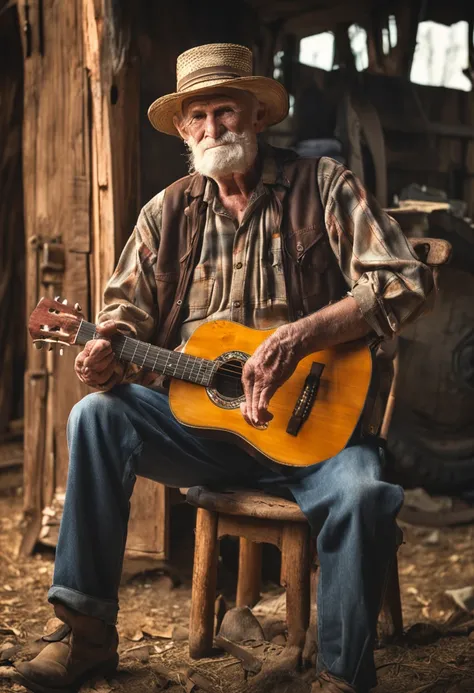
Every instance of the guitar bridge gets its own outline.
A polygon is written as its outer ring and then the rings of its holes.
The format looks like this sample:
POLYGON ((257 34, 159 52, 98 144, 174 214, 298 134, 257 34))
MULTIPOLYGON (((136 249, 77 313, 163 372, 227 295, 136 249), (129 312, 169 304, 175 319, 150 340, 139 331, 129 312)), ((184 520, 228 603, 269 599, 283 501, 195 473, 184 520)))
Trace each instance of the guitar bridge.
POLYGON ((324 369, 325 364, 313 362, 309 375, 307 376, 301 393, 298 399, 287 427, 286 432, 291 435, 296 436, 304 422, 306 421, 310 413, 317 395, 320 383, 321 375, 324 369))

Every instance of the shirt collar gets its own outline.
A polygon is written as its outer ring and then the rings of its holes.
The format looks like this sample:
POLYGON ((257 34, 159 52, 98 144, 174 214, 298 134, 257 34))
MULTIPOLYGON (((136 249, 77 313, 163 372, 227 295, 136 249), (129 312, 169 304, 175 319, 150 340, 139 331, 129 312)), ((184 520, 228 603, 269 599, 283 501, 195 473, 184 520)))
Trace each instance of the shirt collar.
POLYGON ((264 185, 277 186, 282 186, 286 188, 290 188, 290 183, 284 173, 283 164, 283 160, 277 156, 277 150, 265 143, 262 143, 259 148, 259 154, 262 158, 262 174, 261 179, 264 185))

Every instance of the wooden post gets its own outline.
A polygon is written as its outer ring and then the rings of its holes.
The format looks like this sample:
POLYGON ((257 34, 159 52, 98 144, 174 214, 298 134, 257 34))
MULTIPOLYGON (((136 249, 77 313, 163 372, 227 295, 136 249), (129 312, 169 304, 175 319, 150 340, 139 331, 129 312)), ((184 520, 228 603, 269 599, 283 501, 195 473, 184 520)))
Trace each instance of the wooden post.
POLYGON ((236 603, 236 607, 247 606, 252 607, 259 601, 260 596, 262 561, 262 545, 242 537, 240 539, 239 561, 236 603))
POLYGON ((295 646, 302 649, 304 645, 309 621, 309 613, 310 609, 309 594, 310 569, 309 562, 309 525, 302 523, 287 523, 283 530, 281 583, 286 589, 286 605, 288 636, 287 647, 295 646))
POLYGON ((307 630, 304 648, 302 655, 303 665, 309 668, 316 665, 317 645, 318 641, 317 622, 317 601, 319 581, 319 566, 316 547, 316 540, 312 539, 310 546, 311 553, 310 578, 310 595, 309 599, 310 605, 310 610, 309 625, 307 630))
POLYGON ((403 620, 399 581, 397 556, 395 555, 390 566, 385 590, 379 622, 379 632, 383 638, 391 638, 402 635, 403 631, 403 620))
POLYGON ((208 655, 212 652, 214 617, 214 605, 216 589, 218 551, 217 528, 217 514, 199 507, 197 512, 195 537, 196 537, 193 572, 192 599, 190 621, 189 651, 191 657, 197 659, 208 655))
POLYGON ((139 178, 138 171, 139 131, 138 124, 140 108, 139 99, 139 79, 138 62, 131 51, 131 17, 115 16, 113 4, 108 0, 82 0, 84 48, 84 61, 88 72, 91 98, 92 136, 92 232, 95 248, 93 259, 93 314, 101 308, 103 289, 114 270, 117 257, 134 226, 139 208, 139 178), (109 31, 112 23, 115 31, 109 31))

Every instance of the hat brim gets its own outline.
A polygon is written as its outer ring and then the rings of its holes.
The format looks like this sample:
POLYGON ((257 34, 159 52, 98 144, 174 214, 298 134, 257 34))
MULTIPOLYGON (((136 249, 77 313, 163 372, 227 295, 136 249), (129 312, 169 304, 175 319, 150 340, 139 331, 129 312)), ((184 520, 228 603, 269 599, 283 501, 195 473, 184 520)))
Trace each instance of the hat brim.
POLYGON ((279 123, 287 116, 289 106, 288 93, 282 84, 273 79, 260 76, 251 76, 229 79, 216 79, 205 82, 198 88, 166 95, 155 100, 148 109, 148 117, 154 128, 161 132, 180 137, 173 123, 173 117, 180 112, 184 101, 195 95, 218 91, 219 87, 231 88, 249 92, 255 95, 257 99, 265 105, 265 124, 269 126, 279 123))

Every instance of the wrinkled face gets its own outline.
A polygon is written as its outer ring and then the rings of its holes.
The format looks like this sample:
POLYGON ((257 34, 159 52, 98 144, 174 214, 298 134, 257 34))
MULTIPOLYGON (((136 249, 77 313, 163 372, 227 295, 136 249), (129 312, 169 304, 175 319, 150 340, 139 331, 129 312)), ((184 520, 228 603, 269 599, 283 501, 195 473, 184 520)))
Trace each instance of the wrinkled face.
POLYGON ((190 149, 190 162, 192 168, 202 174, 212 178, 231 175, 233 173, 245 173, 254 163, 257 152, 257 133, 263 130, 264 110, 252 94, 230 89, 224 89, 215 95, 197 96, 184 103, 182 118, 175 116, 174 123, 184 141, 190 149))

